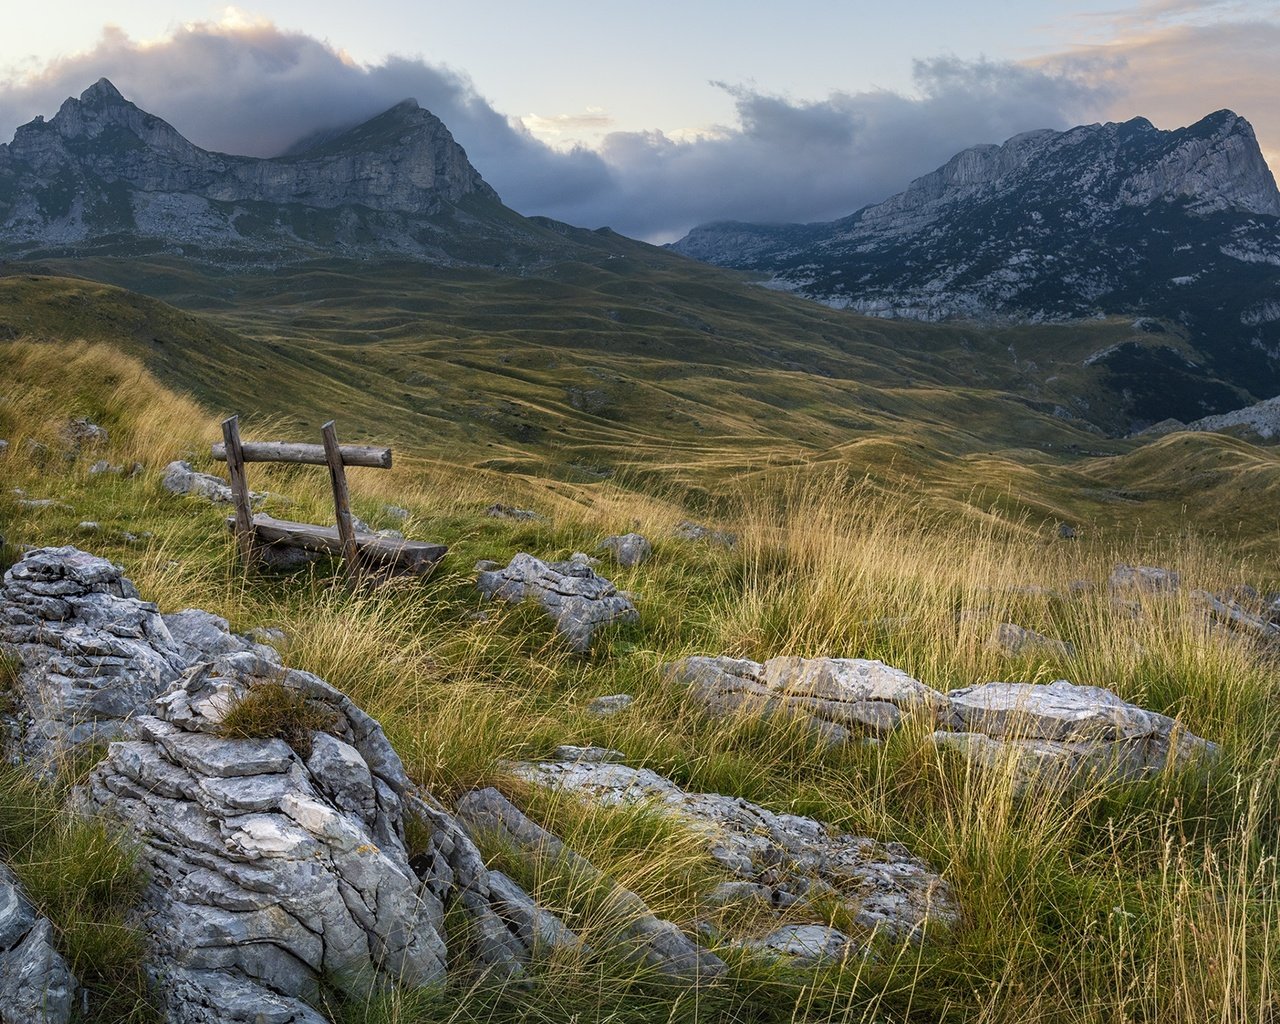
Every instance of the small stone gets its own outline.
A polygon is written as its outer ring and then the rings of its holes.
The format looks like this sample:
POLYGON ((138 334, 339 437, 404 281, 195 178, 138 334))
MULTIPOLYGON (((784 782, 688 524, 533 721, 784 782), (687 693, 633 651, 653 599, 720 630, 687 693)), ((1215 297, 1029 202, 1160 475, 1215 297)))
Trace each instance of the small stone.
POLYGON ((1001 623, 996 627, 989 641, 991 646, 1011 656, 1017 656, 1025 654, 1036 654, 1064 658, 1074 657, 1076 652, 1073 645, 1011 623, 1001 623))
POLYGON ((61 438, 68 446, 77 451, 90 447, 98 447, 106 444, 109 438, 108 433, 105 429, 86 418, 80 417, 71 420, 63 426, 60 432, 61 438))
POLYGON ((402 507, 391 505, 387 505, 383 507, 383 513, 386 517, 394 520, 403 522, 409 518, 410 514, 409 510, 402 507))
POLYGON ((517 508, 500 503, 495 503, 485 508, 485 515, 490 517, 523 522, 536 522, 545 521, 545 517, 533 510, 517 508))
POLYGON ((79 523, 77 527, 78 532, 85 534, 91 534, 99 532, 101 528, 98 522, 85 520, 79 523))
POLYGON ((629 533, 607 537, 599 543, 599 549, 610 552, 617 563, 624 567, 631 567, 642 563, 652 556, 652 546, 645 537, 637 533, 629 533))
POLYGON ((625 754, 619 751, 607 748, 591 746, 560 745, 553 752, 554 759, 558 761, 592 763, 619 762, 625 760, 625 754))
POLYGON ((675 532, 678 538, 691 541, 704 541, 712 544, 731 548, 737 545, 738 538, 735 533, 707 527, 703 525, 686 519, 680 523, 675 532))
POLYGON ((1131 589, 1149 593, 1169 593, 1177 590, 1180 585, 1180 574, 1174 571, 1152 566, 1117 564, 1108 578, 1108 585, 1113 591, 1131 589))
POLYGON ((89 475, 94 476, 104 474, 123 474, 123 467, 118 465, 113 465, 103 458, 92 464, 89 469, 89 475))
POLYGON ((634 703, 634 697, 627 694, 616 694, 597 697, 590 702, 587 707, 588 713, 598 717, 607 717, 626 710, 634 703))

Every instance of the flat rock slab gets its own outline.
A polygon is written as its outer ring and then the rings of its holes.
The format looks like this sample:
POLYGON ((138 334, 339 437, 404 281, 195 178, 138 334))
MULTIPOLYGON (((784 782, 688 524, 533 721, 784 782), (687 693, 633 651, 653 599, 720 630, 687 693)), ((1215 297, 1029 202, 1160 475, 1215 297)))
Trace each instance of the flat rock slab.
POLYGON ((696 656, 669 664, 665 670, 676 680, 688 686, 692 695, 713 713, 769 716, 778 713, 800 718, 831 743, 847 742, 856 736, 883 736, 897 728, 906 714, 918 711, 929 713, 946 704, 945 696, 898 669, 878 661, 858 659, 779 657, 762 663, 741 659, 696 656))
POLYGON ((629 597, 619 592, 610 581, 598 575, 588 566, 573 562, 547 562, 523 552, 516 555, 506 567, 480 570, 476 584, 484 597, 515 603, 528 600, 537 603, 555 623, 556 631, 566 639, 572 649, 580 653, 587 653, 597 628, 613 623, 635 621, 639 616, 629 597))
POLYGON ((756 896, 776 907, 835 899, 844 905, 852 917, 867 933, 899 938, 920 936, 928 924, 946 926, 957 920, 957 908, 949 887, 938 875, 899 844, 833 832, 815 819, 772 811, 737 797, 687 791, 652 770, 611 763, 546 762, 519 764, 512 769, 518 777, 555 790, 570 792, 601 805, 647 804, 705 835, 709 854, 730 877, 754 884, 756 896))
POLYGON ((1112 774, 1131 779, 1172 767, 1182 767, 1217 753, 1216 745, 1190 733, 1171 718, 1127 702, 1109 690, 1059 680, 1049 684, 992 682, 952 691, 933 738, 940 745, 956 748, 982 763, 993 764, 1012 758, 1017 776, 1026 781, 1041 775, 1076 774, 1112 774))

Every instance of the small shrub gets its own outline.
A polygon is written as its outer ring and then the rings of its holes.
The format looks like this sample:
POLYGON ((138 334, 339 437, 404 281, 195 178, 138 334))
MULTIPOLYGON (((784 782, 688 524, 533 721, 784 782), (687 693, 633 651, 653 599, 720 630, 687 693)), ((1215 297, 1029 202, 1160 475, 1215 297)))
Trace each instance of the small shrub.
POLYGON ((230 709, 221 722, 221 735, 228 738, 280 738, 305 758, 310 756, 315 731, 329 731, 336 726, 336 713, 298 690, 277 681, 256 682, 230 709))

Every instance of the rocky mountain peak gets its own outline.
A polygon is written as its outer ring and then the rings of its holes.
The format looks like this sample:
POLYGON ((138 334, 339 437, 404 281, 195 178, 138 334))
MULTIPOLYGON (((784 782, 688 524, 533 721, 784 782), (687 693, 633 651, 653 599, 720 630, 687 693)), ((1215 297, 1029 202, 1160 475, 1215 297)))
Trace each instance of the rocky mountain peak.
POLYGON ((0 147, 0 248, 83 245, 99 238, 147 238, 171 245, 281 251, 345 248, 421 256, 435 245, 440 231, 409 222, 443 215, 470 196, 501 203, 441 121, 410 98, 357 126, 314 135, 279 158, 261 159, 211 152, 194 145, 164 120, 138 108, 103 77, 77 97, 68 98, 49 122, 40 117, 18 129, 11 144, 0 147), (263 203, 283 208, 279 213, 264 213, 263 203))

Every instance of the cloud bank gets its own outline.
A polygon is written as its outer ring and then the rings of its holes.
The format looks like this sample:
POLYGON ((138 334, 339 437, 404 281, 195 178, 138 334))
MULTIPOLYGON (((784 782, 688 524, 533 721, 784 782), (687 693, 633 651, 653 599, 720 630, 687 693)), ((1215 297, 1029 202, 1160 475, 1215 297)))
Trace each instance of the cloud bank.
MULTIPOLYGON (((608 133, 598 149, 551 147, 536 137, 521 122, 494 109, 464 72, 402 56, 363 66, 321 40, 262 21, 188 24, 160 42, 140 43, 109 27, 92 50, 53 62, 37 74, 0 84, 0 138, 38 113, 52 114, 64 99, 106 75, 136 104, 164 118, 201 147, 267 157, 320 130, 353 125, 411 96, 440 117, 507 203, 524 214, 543 214, 588 227, 609 226, 636 237, 666 241, 707 220, 808 221, 837 218, 886 197, 971 144, 997 141, 1032 128, 1063 128, 1116 108, 1134 94, 1131 69, 1141 66, 1148 79, 1145 113, 1160 121, 1161 81, 1188 78, 1175 64, 1199 43, 1194 38, 1150 40, 1126 49, 1103 47, 1074 51, 1032 65, 989 60, 965 61, 950 57, 915 62, 913 94, 881 90, 832 94, 819 101, 798 100, 731 83, 708 83, 732 96, 738 121, 688 140, 653 131, 608 133)), ((1267 36, 1249 51, 1276 53, 1275 36, 1267 36)), ((1230 39, 1215 44, 1225 57, 1230 39)))

